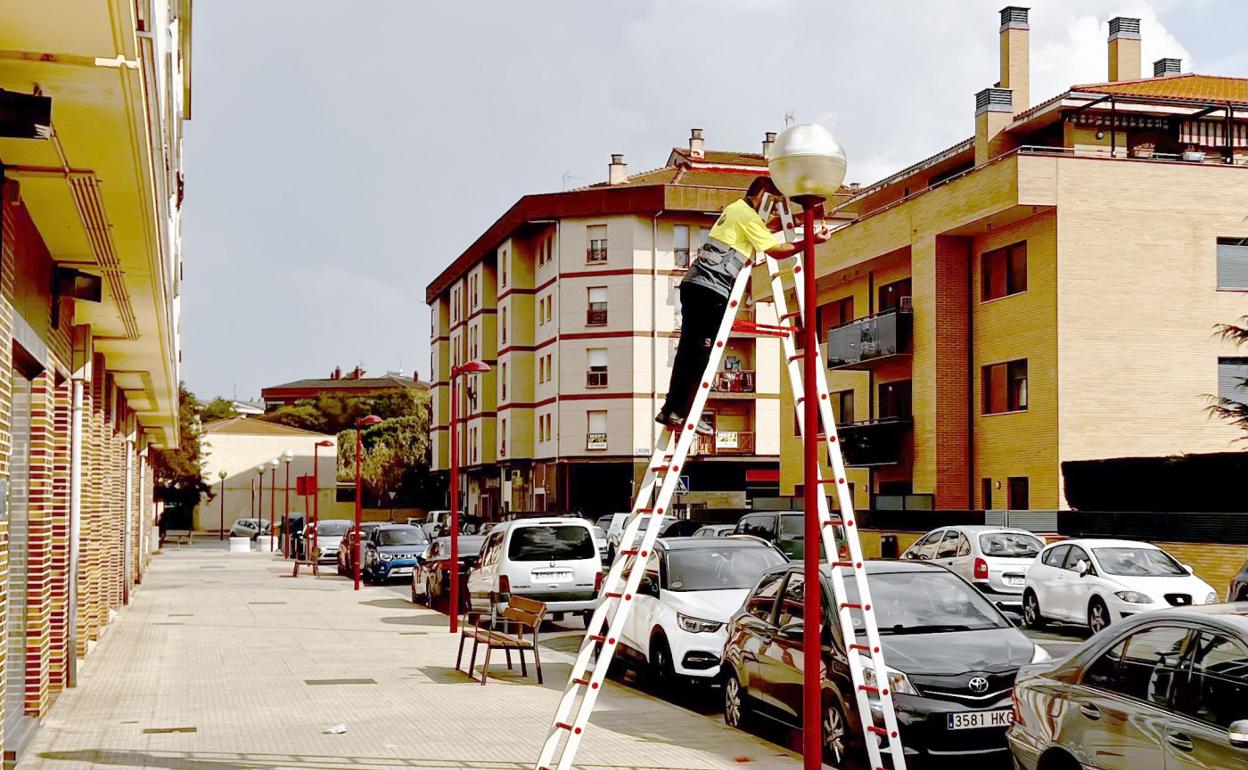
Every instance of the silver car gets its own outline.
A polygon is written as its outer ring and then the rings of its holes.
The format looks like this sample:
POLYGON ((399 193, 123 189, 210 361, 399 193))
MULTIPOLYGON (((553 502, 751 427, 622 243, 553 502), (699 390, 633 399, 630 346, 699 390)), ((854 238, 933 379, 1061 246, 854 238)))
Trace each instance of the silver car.
POLYGON ((1007 610, 1021 612, 1027 570, 1044 547, 1044 542, 1027 530, 981 525, 965 525, 940 528, 926 534, 907 549, 900 557, 905 560, 931 561, 950 569, 970 582, 988 598, 1007 610))

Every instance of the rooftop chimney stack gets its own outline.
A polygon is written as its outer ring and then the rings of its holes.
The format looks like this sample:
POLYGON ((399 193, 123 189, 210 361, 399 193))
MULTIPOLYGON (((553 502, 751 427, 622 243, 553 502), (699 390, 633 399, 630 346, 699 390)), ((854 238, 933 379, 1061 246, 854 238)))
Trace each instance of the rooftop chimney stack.
POLYGON ((1029 31, 1028 8, 1016 6, 1008 6, 1000 10, 1000 88, 1012 90, 1012 101, 1014 114, 1020 113, 1029 108, 1029 31))
POLYGON ((771 156, 777 134, 769 131, 765 133, 765 137, 762 143, 762 153, 764 158, 769 160, 771 156))
POLYGON ((1139 18, 1115 17, 1109 23, 1108 56, 1108 81, 1115 82, 1141 79, 1141 46, 1140 23, 1139 18))
POLYGON ((626 182, 628 178, 627 165, 624 161, 622 154, 612 154, 609 166, 609 184, 614 185, 620 184, 626 182))
POLYGON ((976 94, 975 164, 979 166, 1009 149, 1008 138, 1003 135, 1003 129, 1013 120, 1014 112, 1011 89, 994 87, 985 89, 976 94))
POLYGON ((1153 77, 1160 77, 1181 74, 1181 59, 1177 58, 1162 58, 1157 60, 1153 64, 1153 77))
POLYGON ((699 128, 692 128, 689 143, 689 151, 692 158, 697 159, 704 159, 704 150, 703 131, 699 128))

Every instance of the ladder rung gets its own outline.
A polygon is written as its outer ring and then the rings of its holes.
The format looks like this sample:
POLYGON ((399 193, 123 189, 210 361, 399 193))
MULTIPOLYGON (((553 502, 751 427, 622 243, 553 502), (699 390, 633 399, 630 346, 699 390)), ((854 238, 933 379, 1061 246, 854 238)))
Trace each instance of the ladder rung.
POLYGON ((645 553, 637 549, 626 549, 618 552, 619 555, 631 556, 636 555, 640 553, 645 553))
POLYGON ((848 645, 851 650, 858 650, 868 652, 878 652, 880 648, 856 643, 848 645))
POLYGON ((786 320, 792 318, 801 318, 803 314, 802 311, 798 310, 783 314, 780 317, 781 320, 786 320))
POLYGON ((865 611, 869 611, 871 606, 858 603, 841 602, 840 607, 842 609, 855 609, 865 611))
POLYGON ((886 690, 882 692, 880 689, 870 685, 862 684, 864 685, 859 685, 858 689, 862 691, 877 695, 886 694, 886 690))
POLYGON ((626 594, 622 592, 608 592, 604 595, 609 598, 624 598, 626 601, 631 600, 631 594, 626 594))
POLYGON ((665 472, 670 469, 675 470, 675 467, 671 465, 665 463, 665 464, 651 467, 651 471, 658 472, 665 472))
POLYGON ((574 727, 570 724, 560 722, 555 725, 557 728, 570 731, 576 734, 580 734, 582 729, 578 727, 574 727))
POLYGON ((883 737, 896 737, 896 733, 890 733, 887 729, 874 725, 869 725, 866 730, 883 737))
POLYGON ((849 561, 837 561, 830 563, 830 567, 837 568, 860 569, 862 565, 860 563, 856 564, 849 561))
POLYGON ((844 522, 840 519, 830 519, 822 524, 824 526, 841 526, 844 522))
POLYGON ((839 478, 837 479, 821 479, 816 483, 823 484, 837 484, 835 483, 843 484, 846 480, 843 478, 839 478))

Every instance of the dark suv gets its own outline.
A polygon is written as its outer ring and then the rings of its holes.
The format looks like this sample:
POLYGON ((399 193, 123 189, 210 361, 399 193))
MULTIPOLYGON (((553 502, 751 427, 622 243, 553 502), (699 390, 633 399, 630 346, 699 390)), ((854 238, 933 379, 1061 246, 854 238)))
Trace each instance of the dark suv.
POLYGON ((800 512, 769 511, 746 514, 739 520, 732 534, 756 536, 774 544, 791 560, 799 560, 803 558, 804 550, 804 514, 800 512))
MULTIPOLYGON (((908 764, 938 757, 977 761, 1007 757, 1005 731, 1011 717, 1010 692, 1020 666, 1049 657, 964 579, 937 564, 905 562, 867 562, 867 572, 904 748, 908 764)), ((729 624, 723 667, 726 724, 739 728, 758 712, 800 729, 802 698, 802 655, 804 578, 799 565, 790 564, 765 574, 729 624)), ((821 583, 824 594, 824 745, 826 761, 836 766, 863 763, 865 749, 853 691, 847 649, 838 624, 832 622, 829 576, 825 566, 821 583)), ((858 602, 853 580, 847 580, 848 602, 858 602)))

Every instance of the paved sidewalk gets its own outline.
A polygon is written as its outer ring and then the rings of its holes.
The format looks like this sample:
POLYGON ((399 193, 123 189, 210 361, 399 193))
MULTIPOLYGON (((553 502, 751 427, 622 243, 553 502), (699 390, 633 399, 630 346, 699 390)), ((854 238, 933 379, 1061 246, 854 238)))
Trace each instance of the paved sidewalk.
MULTIPOLYGON (((570 656, 553 650, 544 653, 545 687, 499 667, 506 678, 484 686, 453 670, 456 639, 445 631, 445 616, 409 604, 402 583, 352 592, 348 582, 331 574, 290 579, 288 567, 269 554, 227 554, 212 543, 158 555, 144 584, 82 668, 79 688, 63 693, 19 763, 19 770, 77 770, 81 768, 164 768, 168 770, 223 770, 227 768, 366 768, 477 768, 483 770, 527 770, 531 768, 569 669, 570 656), (345 722, 347 734, 323 734, 326 727, 345 722), (364 680, 356 683, 315 683, 308 680, 364 680)), ((801 762, 778 746, 724 726, 719 716, 703 716, 612 682, 605 687, 576 765, 601 770, 758 768, 794 770, 801 762)))

